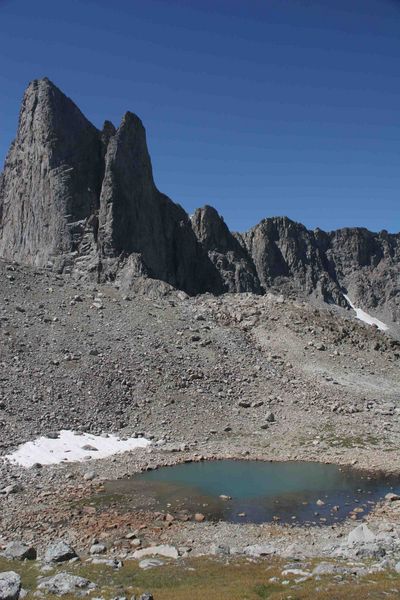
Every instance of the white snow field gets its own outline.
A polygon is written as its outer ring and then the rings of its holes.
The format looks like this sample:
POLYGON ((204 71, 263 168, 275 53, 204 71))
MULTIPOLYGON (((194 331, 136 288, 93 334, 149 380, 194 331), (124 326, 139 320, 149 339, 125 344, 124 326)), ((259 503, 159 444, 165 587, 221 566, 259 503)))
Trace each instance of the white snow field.
POLYGON ((370 325, 376 325, 380 330, 384 331, 388 330, 388 326, 386 324, 374 317, 373 317, 361 309, 360 308, 356 308, 347 295, 343 294, 345 298, 351 307, 356 313, 356 318, 370 325))
POLYGON ((27 468, 32 467, 36 462, 43 465, 58 464, 62 462, 78 462, 90 459, 98 459, 148 446, 151 442, 144 438, 129 438, 123 440, 114 435, 100 436, 84 433, 77 433, 67 430, 61 430, 56 439, 41 437, 33 441, 22 444, 16 451, 4 457, 9 461, 27 468))

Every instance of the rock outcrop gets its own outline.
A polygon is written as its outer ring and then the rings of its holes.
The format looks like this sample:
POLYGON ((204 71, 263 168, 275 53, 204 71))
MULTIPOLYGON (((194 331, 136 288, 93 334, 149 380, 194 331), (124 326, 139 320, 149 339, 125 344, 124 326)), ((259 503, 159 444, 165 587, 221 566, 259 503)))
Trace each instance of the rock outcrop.
POLYGON ((69 98, 47 79, 33 81, 28 87, 23 98, 16 138, 10 148, 0 180, 0 258, 71 273, 76 277, 91 277, 99 281, 111 280, 124 289, 153 293, 159 284, 158 293, 169 293, 171 286, 191 294, 203 293, 242 292, 262 293, 272 287, 293 295, 313 296, 325 302, 348 306, 344 293, 348 294, 354 305, 377 312, 392 321, 400 318, 400 234, 374 233, 359 228, 345 229, 327 233, 318 229, 311 231, 285 217, 267 218, 244 234, 230 232, 222 217, 210 205, 198 209, 190 219, 185 211, 156 189, 143 124, 133 113, 127 112, 118 128, 107 120, 101 131, 92 125, 69 98))
POLYGON ((319 230, 315 232, 307 230, 303 225, 296 223, 285 217, 278 217, 265 219, 241 237, 255 265, 261 285, 265 288, 273 286, 287 287, 296 292, 315 295, 324 301, 346 305, 339 284, 336 279, 334 271, 328 261, 325 252, 328 241, 325 234, 319 230))
POLYGON ((193 228, 197 238, 220 274, 223 282, 224 291, 231 292, 246 292, 261 293, 262 290, 255 266, 246 249, 234 235, 230 232, 223 219, 214 208, 206 205, 202 209, 197 209, 191 219, 193 228))
POLYGON ((105 158, 105 170, 100 197, 98 240, 99 253, 104 262, 135 253, 139 253, 150 277, 168 282, 175 287, 186 291, 191 294, 201 291, 221 291, 220 278, 196 239, 186 212, 166 196, 158 191, 154 183, 150 158, 147 149, 145 130, 139 118, 128 111, 124 117, 120 126, 114 135, 110 137, 105 158))
POLYGON ((336 276, 342 287, 347 290, 349 296, 354 304, 370 311, 379 313, 384 320, 398 321, 400 317, 400 234, 390 234, 386 231, 374 233, 364 228, 345 228, 329 233, 329 247, 327 251, 328 260, 334 264, 336 276))
POLYGON ((374 233, 362 228, 347 228, 327 233, 319 229, 311 231, 285 217, 267 218, 244 234, 240 236, 254 262, 261 285, 265 288, 276 287, 295 294, 301 293, 314 296, 324 301, 346 307, 348 303, 342 294, 347 293, 354 304, 368 310, 376 311, 387 320, 396 321, 400 318, 400 234, 374 233))

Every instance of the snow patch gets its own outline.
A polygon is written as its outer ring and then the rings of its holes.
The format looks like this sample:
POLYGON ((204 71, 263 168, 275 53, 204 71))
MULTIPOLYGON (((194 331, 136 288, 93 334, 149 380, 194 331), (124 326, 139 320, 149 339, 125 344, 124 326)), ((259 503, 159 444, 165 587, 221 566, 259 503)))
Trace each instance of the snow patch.
POLYGON ((356 318, 370 325, 376 325, 380 330, 384 331, 388 330, 388 326, 386 324, 374 317, 373 317, 361 309, 360 308, 356 308, 347 295, 344 294, 344 297, 347 301, 351 307, 356 313, 356 318))
POLYGON ((89 459, 98 459, 148 446, 151 442, 145 438, 130 438, 123 440, 114 435, 98 436, 86 433, 77 433, 67 430, 61 430, 55 440, 45 437, 40 437, 34 441, 27 442, 22 445, 14 452, 4 457, 9 461, 27 468, 32 467, 36 462, 45 465, 85 461, 89 459))

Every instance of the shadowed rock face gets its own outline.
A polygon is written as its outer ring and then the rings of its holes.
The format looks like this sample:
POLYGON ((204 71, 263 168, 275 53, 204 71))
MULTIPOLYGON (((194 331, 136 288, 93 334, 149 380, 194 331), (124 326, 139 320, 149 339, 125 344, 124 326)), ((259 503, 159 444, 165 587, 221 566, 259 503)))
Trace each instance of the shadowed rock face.
POLYGON ((191 218, 193 229, 199 241, 207 253, 210 259, 222 276, 224 291, 233 292, 248 292, 261 293, 262 290, 255 266, 246 249, 234 235, 230 232, 223 219, 214 208, 207 206, 196 210, 191 218))
POLYGON ((285 217, 277 217, 264 220, 242 236, 243 241, 254 262, 260 281, 264 288, 279 285, 289 284, 294 291, 300 291, 318 296, 324 301, 345 304, 339 284, 336 279, 334 268, 329 262, 326 255, 326 249, 329 245, 329 240, 326 233, 320 231, 314 232, 307 230, 303 225, 296 223, 285 217))
POLYGON ((272 286, 319 297, 326 302, 347 306, 343 293, 347 291, 353 303, 362 308, 375 310, 389 320, 398 320, 400 316, 400 234, 374 233, 362 228, 347 228, 327 233, 318 229, 311 231, 285 217, 277 217, 264 220, 241 237, 254 263, 261 284, 265 289, 272 286))
POLYGON ((138 117, 128 111, 117 129, 107 120, 101 132, 89 122, 70 99, 47 79, 30 82, 23 99, 16 138, 11 145, 0 180, 0 257, 42 267, 50 267, 82 277, 115 280, 127 288, 135 282, 134 289, 145 278, 152 278, 192 294, 207 292, 245 292, 262 293, 271 286, 293 294, 311 295, 325 301, 347 306, 342 292, 347 291, 353 303, 367 310, 371 309, 391 320, 400 318, 400 234, 373 233, 363 229, 344 229, 328 233, 319 230, 311 231, 285 217, 267 218, 244 234, 231 233, 217 211, 209 206, 197 210, 191 220, 182 208, 158 191, 154 183, 144 127, 138 117))
POLYGON ((193 231, 187 214, 183 209, 157 190, 153 180, 151 163, 147 148, 145 130, 139 118, 128 111, 124 117, 120 126, 109 142, 105 159, 105 171, 100 198, 99 227, 98 240, 100 254, 106 258, 118 257, 122 254, 140 253, 151 277, 169 282, 173 286, 191 293, 202 291, 221 291, 220 277, 198 243, 193 231))
POLYGON ((342 286, 347 289, 354 304, 373 311, 378 311, 384 319, 395 321, 400 319, 400 234, 390 234, 385 231, 373 233, 363 228, 345 228, 329 233, 330 246, 327 254, 335 265, 336 275, 342 286))

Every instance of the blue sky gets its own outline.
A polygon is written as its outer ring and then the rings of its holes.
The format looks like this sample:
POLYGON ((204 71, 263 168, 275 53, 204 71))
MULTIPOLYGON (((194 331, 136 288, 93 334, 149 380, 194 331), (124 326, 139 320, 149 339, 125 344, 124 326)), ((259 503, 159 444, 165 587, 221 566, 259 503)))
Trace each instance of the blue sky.
POLYGON ((15 133, 19 105, 24 88, 31 79, 48 76, 73 100, 98 128, 106 118, 118 124, 126 109, 137 113, 145 124, 157 187, 189 211, 206 203, 216 206, 232 229, 245 230, 267 216, 286 215, 313 228, 318 226, 328 230, 345 226, 365 226, 374 230, 400 231, 399 195, 400 191, 400 0, 113 0, 71 0, 62 3, 49 0, 0 0, 0 164, 15 133))

